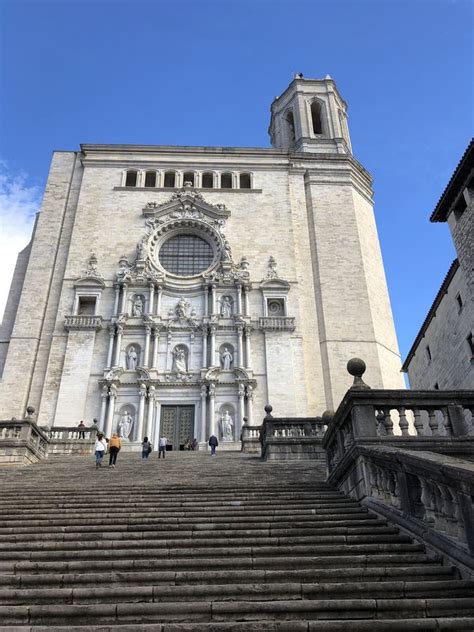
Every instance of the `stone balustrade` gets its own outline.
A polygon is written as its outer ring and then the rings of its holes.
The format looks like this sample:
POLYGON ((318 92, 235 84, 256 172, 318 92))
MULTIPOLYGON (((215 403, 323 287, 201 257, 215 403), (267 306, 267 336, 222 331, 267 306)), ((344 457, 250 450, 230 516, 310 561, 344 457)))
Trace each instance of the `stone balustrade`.
POLYGON ((81 427, 55 427, 49 430, 49 453, 58 454, 88 454, 92 453, 98 428, 97 426, 81 427))
POLYGON ((28 464, 35 463, 47 457, 48 453, 48 435, 31 420, 12 420, 10 421, 0 421, 0 465, 28 464))
POLYGON ((474 514, 472 500, 474 493, 474 448, 473 425, 474 395, 471 391, 395 391, 373 390, 363 383, 362 377, 365 367, 363 361, 349 361, 348 370, 355 378, 353 386, 347 393, 328 425, 322 444, 327 453, 328 482, 421 539, 450 560, 468 575, 474 575, 474 514))
POLYGON ((322 448, 322 440, 325 430, 325 422, 322 417, 306 418, 275 418, 271 415, 272 406, 265 406, 266 413, 260 432, 260 440, 263 459, 268 460, 311 459, 325 460, 325 454, 322 448))
POLYGON ((65 318, 64 326, 67 331, 74 330, 81 330, 88 329, 99 330, 102 328, 103 322, 102 316, 94 315, 66 315, 65 318))
POLYGON ((260 437, 260 432, 261 426, 251 426, 246 423, 242 424, 241 439, 241 451, 245 453, 253 453, 260 454, 261 450, 260 437))
POLYGON ((271 316, 273 317, 259 317, 259 325, 260 329, 267 330, 280 331, 284 330, 289 331, 295 331, 295 317, 271 316))

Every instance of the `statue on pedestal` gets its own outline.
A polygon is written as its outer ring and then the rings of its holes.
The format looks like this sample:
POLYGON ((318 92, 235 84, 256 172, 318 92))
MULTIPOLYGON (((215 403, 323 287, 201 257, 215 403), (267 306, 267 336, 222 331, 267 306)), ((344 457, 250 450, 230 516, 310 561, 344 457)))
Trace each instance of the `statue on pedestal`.
POLYGON ((222 369, 225 370, 230 370, 232 365, 233 357, 232 353, 230 351, 229 347, 224 347, 223 351, 221 353, 221 361, 222 369))
POLYGON ((117 430, 118 430, 119 437, 125 439, 129 439, 131 431, 133 426, 134 420, 128 411, 125 411, 122 415, 119 422, 117 430))
POLYGON ((137 296, 134 301, 133 303, 132 314, 134 317, 141 317, 143 314, 143 302, 141 297, 137 296))
POLYGON ((177 373, 187 373, 187 365, 186 354, 183 348, 178 347, 173 351, 174 361, 174 368, 177 373))
POLYGON ((132 370, 136 370, 137 365, 138 361, 138 355, 136 351, 134 346, 132 345, 129 349, 127 353, 126 363, 127 367, 127 369, 132 370))
POLYGON ((232 417, 228 411, 225 411, 221 418, 221 425, 222 439, 225 441, 234 441, 234 423, 232 417))
POLYGON ((224 296, 221 300, 221 316, 225 318, 228 318, 232 316, 232 304, 230 299, 228 296, 224 296))

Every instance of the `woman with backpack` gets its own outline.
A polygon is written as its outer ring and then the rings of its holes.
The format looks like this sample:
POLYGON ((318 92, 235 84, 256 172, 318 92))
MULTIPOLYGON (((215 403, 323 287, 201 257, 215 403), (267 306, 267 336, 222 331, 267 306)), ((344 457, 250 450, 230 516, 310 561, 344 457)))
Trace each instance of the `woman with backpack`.
POLYGON ((148 439, 149 438, 145 436, 142 443, 142 459, 148 459, 148 457, 152 450, 152 446, 148 439))

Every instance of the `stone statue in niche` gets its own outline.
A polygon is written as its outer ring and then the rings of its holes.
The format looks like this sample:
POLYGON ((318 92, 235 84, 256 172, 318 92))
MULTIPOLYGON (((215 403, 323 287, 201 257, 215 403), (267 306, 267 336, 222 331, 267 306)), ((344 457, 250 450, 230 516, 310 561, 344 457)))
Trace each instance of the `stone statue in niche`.
POLYGON ((178 302, 175 308, 176 317, 181 320, 182 319, 186 319, 188 316, 189 309, 190 305, 188 301, 182 297, 181 297, 178 302))
POLYGON ((134 346, 132 345, 129 349, 127 353, 126 361, 127 369, 130 370, 136 370, 137 365, 138 361, 138 355, 136 350, 134 346))
POLYGON ((233 360, 233 356, 229 348, 229 347, 226 346, 221 353, 220 360, 221 358, 221 365, 223 370, 230 370, 233 360))
POLYGON ((173 352, 174 360, 174 370, 178 373, 187 373, 187 360, 185 350, 177 346, 173 352))
POLYGON ((130 413, 126 410, 122 415, 119 422, 117 430, 118 430, 119 437, 125 439, 129 439, 131 431, 133 426, 134 420, 130 413))
POLYGON ((225 441, 233 441, 234 437, 234 423, 232 417, 228 411, 226 411, 222 414, 221 421, 221 427, 222 439, 225 441))
POLYGON ((141 317, 143 314, 143 306, 144 308, 142 297, 140 296, 136 296, 135 300, 133 301, 132 314, 135 317, 141 317))
POLYGON ((224 296, 221 300, 221 316, 225 318, 228 318, 232 316, 232 305, 231 300, 228 296, 224 296))

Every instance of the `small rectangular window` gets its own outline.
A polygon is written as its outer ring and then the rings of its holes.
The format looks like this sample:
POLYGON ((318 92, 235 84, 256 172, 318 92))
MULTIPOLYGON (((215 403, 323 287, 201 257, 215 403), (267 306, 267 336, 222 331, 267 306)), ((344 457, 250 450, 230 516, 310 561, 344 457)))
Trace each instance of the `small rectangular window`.
POLYGON ((136 187, 137 185, 137 175, 138 175, 136 171, 128 171, 126 175, 126 179, 125 184, 126 187, 136 187))
POLYGON ((96 305, 96 297, 81 296, 78 301, 78 305, 77 312, 78 315, 95 315, 96 305))
POLYGON ((460 313, 462 311, 463 305, 462 297, 461 297, 460 293, 458 293, 455 298, 457 305, 458 309, 458 313, 460 313))
POLYGON ((240 188, 246 189, 250 189, 251 187, 251 178, 250 174, 246 173, 242 173, 241 175, 240 173, 240 188))
POLYGON ((204 173, 202 176, 202 188, 213 188, 213 181, 214 181, 212 173, 204 173))
POLYGON ((195 184, 195 174, 192 172, 185 172, 183 176, 183 183, 185 187, 186 185, 186 183, 190 183, 194 188, 195 184))
POLYGON ((165 174, 164 183, 164 187, 169 188, 175 188, 176 176, 175 172, 166 172, 165 174))
POLYGON ((156 176, 157 176, 156 172, 152 171, 147 171, 145 177, 145 187, 152 187, 152 188, 156 187, 156 176))
POLYGON ((221 188, 232 188, 232 174, 228 173, 223 173, 221 176, 221 188))
POLYGON ((426 352, 428 359, 429 362, 431 362, 432 358, 432 354, 429 345, 427 345, 426 348, 426 352))

